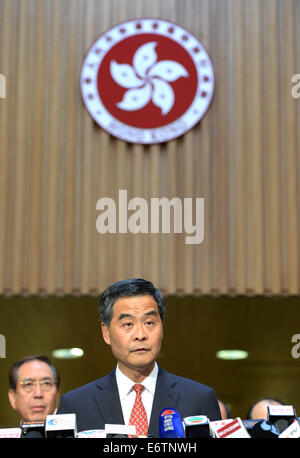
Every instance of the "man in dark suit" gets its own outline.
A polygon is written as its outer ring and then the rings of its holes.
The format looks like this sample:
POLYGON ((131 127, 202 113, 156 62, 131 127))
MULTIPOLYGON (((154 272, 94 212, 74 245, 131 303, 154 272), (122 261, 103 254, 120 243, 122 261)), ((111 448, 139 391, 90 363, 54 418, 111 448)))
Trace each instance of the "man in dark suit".
POLYGON ((166 372, 156 362, 160 349, 163 336, 163 325, 166 309, 165 301, 159 290, 155 288, 151 282, 140 279, 129 279, 115 283, 105 290, 100 299, 100 313, 102 334, 105 342, 110 345, 113 353, 118 362, 116 369, 105 377, 62 395, 58 413, 76 413, 78 431, 93 429, 104 429, 105 424, 131 424, 136 426, 137 435, 148 435, 158 437, 158 422, 160 411, 168 406, 178 410, 181 418, 198 414, 206 415, 213 421, 221 418, 219 407, 214 390, 206 385, 166 372))

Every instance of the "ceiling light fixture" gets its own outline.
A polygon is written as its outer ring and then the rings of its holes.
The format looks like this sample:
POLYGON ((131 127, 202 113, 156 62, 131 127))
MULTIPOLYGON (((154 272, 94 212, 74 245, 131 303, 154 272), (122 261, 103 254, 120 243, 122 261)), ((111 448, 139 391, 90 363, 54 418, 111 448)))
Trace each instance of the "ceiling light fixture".
POLYGON ((79 358, 83 356, 84 352, 81 348, 65 348, 63 349, 59 349, 55 350, 52 352, 52 356, 57 359, 72 359, 79 358))
POLYGON ((230 349, 232 350, 221 350, 216 353, 216 357, 219 359, 226 360, 238 360, 245 359, 248 357, 248 353, 246 351, 242 350, 234 349, 230 349))

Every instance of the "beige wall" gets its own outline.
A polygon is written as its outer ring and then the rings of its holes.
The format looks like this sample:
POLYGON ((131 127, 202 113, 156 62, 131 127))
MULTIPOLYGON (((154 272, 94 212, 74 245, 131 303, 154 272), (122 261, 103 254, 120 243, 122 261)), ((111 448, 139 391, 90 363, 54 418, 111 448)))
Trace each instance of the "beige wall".
POLYGON ((292 97, 291 75, 300 72, 300 2, 288 0, 0 0, 0 73, 6 77, 6 99, 0 99, 0 294, 96 294, 112 282, 125 277, 140 276, 151 280, 167 294, 298 294, 300 285, 299 274, 299 206, 300 100, 292 97), (80 95, 79 76, 84 54, 99 35, 111 26, 128 19, 147 16, 159 17, 173 21, 187 28, 200 39, 211 55, 216 72, 216 92, 211 106, 203 121, 183 137, 162 145, 145 146, 128 144, 110 136, 93 122, 83 106, 80 95), (96 202, 101 197, 117 197, 118 189, 128 189, 128 197, 205 197, 205 239, 201 245, 185 245, 184 235, 98 234, 96 230, 96 202))

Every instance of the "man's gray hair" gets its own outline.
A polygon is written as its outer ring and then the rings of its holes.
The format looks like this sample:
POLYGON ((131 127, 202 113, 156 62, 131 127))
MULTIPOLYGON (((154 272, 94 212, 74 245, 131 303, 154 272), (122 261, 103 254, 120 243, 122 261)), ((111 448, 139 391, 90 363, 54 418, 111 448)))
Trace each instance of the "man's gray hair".
POLYGON ((134 278, 130 279, 126 279, 113 284, 106 289, 102 294, 100 298, 100 316, 101 322, 108 326, 109 326, 113 315, 113 307, 116 300, 122 297, 129 297, 145 295, 149 295, 153 297, 157 304, 159 313, 162 321, 164 321, 166 310, 166 304, 164 298, 159 290, 149 281, 138 278, 134 278))
POLYGON ((16 391, 18 379, 18 369, 25 363, 33 361, 38 361, 46 363, 51 368, 57 389, 59 389, 60 383, 60 377, 59 373, 57 369, 53 364, 51 360, 47 356, 41 355, 33 355, 31 356, 27 356, 20 360, 14 363, 9 372, 9 385, 11 390, 12 388, 15 392, 16 391))

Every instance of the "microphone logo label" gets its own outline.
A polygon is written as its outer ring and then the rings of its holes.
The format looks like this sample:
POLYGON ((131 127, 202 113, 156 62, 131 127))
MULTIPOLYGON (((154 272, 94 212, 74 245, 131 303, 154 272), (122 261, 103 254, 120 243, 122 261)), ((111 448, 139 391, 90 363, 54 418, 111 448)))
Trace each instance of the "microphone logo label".
POLYGON ((56 420, 58 419, 53 419, 48 421, 48 425, 53 426, 55 426, 59 424, 60 423, 64 423, 61 421, 56 420))
POLYGON ((49 415, 48 414, 46 424, 47 422, 47 429, 52 430, 50 429, 54 430, 58 427, 63 430, 75 428, 76 424, 76 415, 74 414, 61 414, 59 415, 49 415))
POLYGON ((193 417, 188 417, 184 419, 186 425, 201 424, 209 423, 208 422, 208 417, 206 416, 191 416, 193 417))
POLYGON ((166 410, 164 410, 161 414, 161 416, 172 415, 176 414, 175 413, 174 410, 168 409, 166 410))

